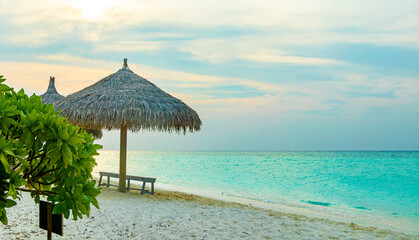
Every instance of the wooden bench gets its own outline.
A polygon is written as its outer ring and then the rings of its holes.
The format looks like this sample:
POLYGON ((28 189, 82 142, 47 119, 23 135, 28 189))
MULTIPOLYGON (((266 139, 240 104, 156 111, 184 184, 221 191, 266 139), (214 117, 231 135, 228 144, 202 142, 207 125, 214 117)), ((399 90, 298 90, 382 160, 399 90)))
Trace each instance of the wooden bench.
MULTIPOLYGON (((143 177, 128 175, 126 176, 127 184, 127 192, 131 189, 136 190, 140 190, 142 195, 143 193, 154 195, 154 184, 156 180, 156 178, 143 177), (141 189, 137 188, 134 188, 130 187, 130 183, 131 179, 133 181, 141 181, 143 182, 142 187, 141 189), (147 182, 151 183, 151 191, 145 189, 145 186, 147 182)), ((118 187, 118 185, 116 185, 110 184, 110 178, 119 178, 119 174, 115 173, 107 172, 99 172, 100 174, 99 185, 97 186, 108 186, 106 187, 113 186, 118 187), (107 177, 107 183, 102 183, 102 179, 103 175, 107 177)))

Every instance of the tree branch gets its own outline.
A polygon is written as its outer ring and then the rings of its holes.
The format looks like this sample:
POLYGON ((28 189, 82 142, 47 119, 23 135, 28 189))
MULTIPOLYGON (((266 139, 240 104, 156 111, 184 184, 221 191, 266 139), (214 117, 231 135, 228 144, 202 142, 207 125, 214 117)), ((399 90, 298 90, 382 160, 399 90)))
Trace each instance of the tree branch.
MULTIPOLYGON (((63 174, 62 171, 53 181, 48 183, 47 182, 43 182, 36 180, 40 178, 41 177, 37 177, 32 180, 33 182, 44 185, 51 185, 57 182, 62 178, 63 174)), ((50 170, 44 173, 43 172, 43 176, 47 174, 48 173, 49 173, 58 169, 59 168, 55 168, 55 169, 50 170)))
MULTIPOLYGON (((17 128, 15 125, 15 129, 14 127, 13 132, 10 136, 12 138, 13 138, 15 133, 16 133, 17 128)), ((17 137, 20 138, 20 136, 17 137)), ((9 132, 10 134, 10 131, 9 132)))
POLYGON ((13 169, 13 171, 17 171, 15 170, 22 164, 20 163, 16 165, 13 169))
POLYGON ((60 169, 58 168, 54 168, 52 169, 47 171, 42 174, 44 175, 54 171, 60 169))
MULTIPOLYGON (((43 157, 41 160, 40 158, 40 160, 36 167, 32 169, 32 171, 28 172, 30 173, 25 174, 25 178, 26 177, 34 173, 42 163, 44 159, 43 157)), ((30 160, 30 161, 31 162, 33 159, 30 160)))
POLYGON ((20 190, 24 192, 33 192, 37 194, 46 195, 58 195, 57 193, 50 191, 45 191, 47 190, 41 191, 35 190, 31 190, 23 188, 18 188, 18 190, 20 190))

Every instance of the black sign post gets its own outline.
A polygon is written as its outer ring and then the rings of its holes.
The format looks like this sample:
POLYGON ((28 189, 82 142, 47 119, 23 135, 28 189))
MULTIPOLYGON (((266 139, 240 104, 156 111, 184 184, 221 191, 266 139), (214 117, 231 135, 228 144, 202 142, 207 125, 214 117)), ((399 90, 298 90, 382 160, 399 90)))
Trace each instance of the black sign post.
POLYGON ((45 230, 47 230, 47 239, 50 240, 52 239, 52 232, 62 236, 63 234, 63 218, 62 214, 52 214, 53 209, 54 205, 48 202, 44 201, 40 201, 39 208, 39 227, 45 230))

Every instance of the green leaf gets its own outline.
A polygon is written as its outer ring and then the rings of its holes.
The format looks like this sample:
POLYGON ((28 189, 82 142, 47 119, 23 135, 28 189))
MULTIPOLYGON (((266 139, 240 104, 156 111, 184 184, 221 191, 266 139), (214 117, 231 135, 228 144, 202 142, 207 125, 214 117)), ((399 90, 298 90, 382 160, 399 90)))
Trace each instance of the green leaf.
POLYGON ((17 123, 14 119, 6 117, 7 118, 4 118, 1 120, 10 125, 17 125, 17 123))
POLYGON ((14 201, 9 199, 5 199, 6 201, 6 208, 9 208, 15 206, 17 203, 14 201))
POLYGON ((63 143, 62 148, 62 152, 63 160, 66 165, 68 165, 72 166, 73 155, 69 147, 66 143, 63 143))
POLYGON ((16 198, 17 193, 15 188, 14 185, 9 183, 9 187, 8 191, 9 190, 6 196, 12 196, 12 198, 16 198))
POLYGON ((71 137, 67 139, 66 142, 71 145, 75 146, 81 143, 85 143, 86 141, 82 139, 74 137, 71 137))
POLYGON ((64 210, 62 212, 65 218, 68 219, 69 217, 69 213, 70 215, 68 207, 64 206, 63 206, 62 210, 64 210))
POLYGON ((33 132, 27 131, 26 137, 25 139, 25 143, 26 147, 30 149, 32 146, 34 141, 34 137, 32 133, 33 132))
POLYGON ((30 122, 27 117, 26 115, 21 112, 20 115, 21 115, 20 118, 22 124, 26 126, 30 126, 30 122))
POLYGON ((49 156, 51 158, 52 164, 55 164, 57 160, 61 158, 62 154, 62 151, 58 148, 57 148, 53 150, 52 151, 49 156))
POLYGON ((64 205, 64 203, 60 203, 56 205, 55 205, 53 209, 52 214, 54 214, 61 213, 63 205, 64 205))
POLYGON ((37 203, 41 202, 40 201, 40 196, 38 195, 36 195, 34 201, 37 203))
POLYGON ((27 115, 28 119, 29 120, 31 125, 35 123, 37 119, 37 111, 36 113, 35 109, 34 109, 27 115))
POLYGON ((4 84, 0 84, 0 90, 1 92, 8 91, 12 90, 13 89, 4 84))
POLYGON ((4 155, 3 153, 0 153, 0 160, 6 172, 6 173, 10 173, 11 171, 11 167, 4 155))
POLYGON ((78 209, 82 214, 86 214, 87 210, 86 208, 82 203, 78 202, 76 204, 78 209))
POLYGON ((0 138, 0 149, 3 149, 6 145, 6 140, 4 138, 0 138))
POLYGON ((34 132, 38 131, 39 129, 43 128, 43 124, 41 123, 35 127, 32 128, 31 131, 34 132))
POLYGON ((59 137, 63 140, 67 140, 69 136, 69 135, 66 129, 64 129, 58 128, 58 133, 59 137))
POLYGON ((76 220, 77 220, 77 217, 78 215, 76 210, 74 206, 72 210, 73 219, 76 220))
POLYGON ((8 149, 3 149, 3 151, 9 155, 15 156, 15 154, 13 152, 8 149))
POLYGON ((92 198, 91 201, 91 202, 93 205, 94 206, 98 209, 100 209, 99 206, 98 202, 96 198, 92 198))
POLYGON ((1 222, 5 225, 9 224, 8 223, 8 220, 6 216, 6 211, 4 209, 0 209, 0 222, 1 222))

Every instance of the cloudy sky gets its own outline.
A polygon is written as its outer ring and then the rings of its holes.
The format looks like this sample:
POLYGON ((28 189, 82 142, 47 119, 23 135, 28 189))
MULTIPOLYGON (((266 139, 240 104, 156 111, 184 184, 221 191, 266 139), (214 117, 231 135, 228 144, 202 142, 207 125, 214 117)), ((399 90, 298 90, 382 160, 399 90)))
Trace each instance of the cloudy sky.
MULTIPOLYGON (((46 90, 50 76, 55 76, 57 90, 65 96, 92 84, 121 68, 123 59, 127 57, 130 69, 186 103, 198 112, 203 122, 202 131, 188 135, 150 132, 128 133, 128 150, 390 150, 419 149, 419 1, 398 1, 382 0, 376 1, 296 0, 290 1, 274 0, 234 0, 230 1, 212 0, 173 0, 169 1, 151 0, 54 0, 0 0, 0 74, 5 76, 8 84, 16 89, 24 88, 27 93, 43 94, 46 90)), ((119 149, 119 132, 110 131, 99 142, 107 149, 119 149)))

